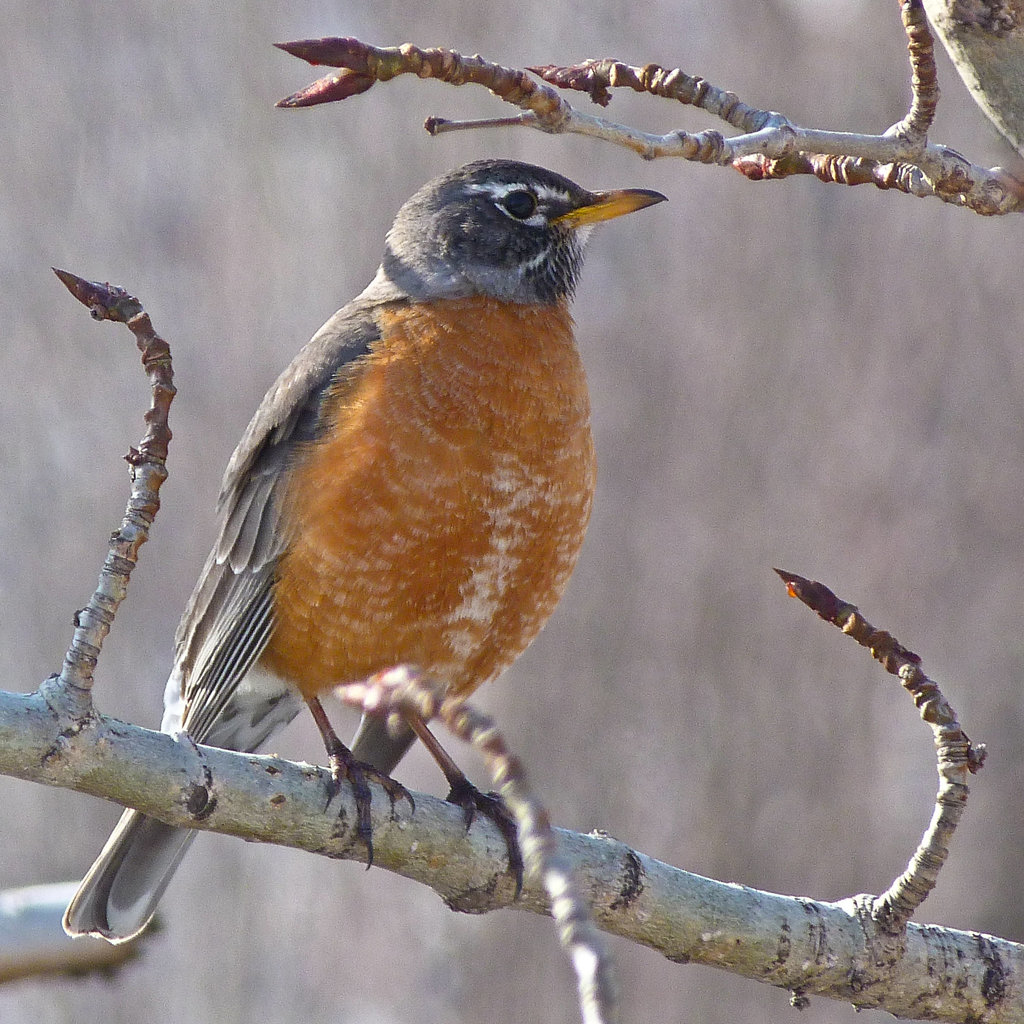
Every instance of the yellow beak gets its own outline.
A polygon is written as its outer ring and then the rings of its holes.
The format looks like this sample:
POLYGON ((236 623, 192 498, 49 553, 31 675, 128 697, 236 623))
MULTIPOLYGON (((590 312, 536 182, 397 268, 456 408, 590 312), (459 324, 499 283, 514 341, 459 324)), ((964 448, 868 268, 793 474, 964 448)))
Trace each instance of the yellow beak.
POLYGON ((666 196, 656 191, 641 189, 625 189, 592 193, 590 201, 554 219, 552 223, 566 223, 573 227, 597 223, 619 217, 667 200, 666 196))

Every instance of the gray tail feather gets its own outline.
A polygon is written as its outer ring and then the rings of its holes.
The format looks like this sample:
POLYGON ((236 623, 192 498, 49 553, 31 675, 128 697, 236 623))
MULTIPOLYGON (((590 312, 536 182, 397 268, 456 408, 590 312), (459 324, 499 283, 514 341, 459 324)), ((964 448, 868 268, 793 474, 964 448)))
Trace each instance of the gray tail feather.
POLYGON ((71 936, 87 934, 98 935, 114 943, 128 941, 140 933, 149 923, 164 892, 196 832, 172 827, 129 809, 124 814, 66 910, 63 921, 64 930, 71 936))
MULTIPOLYGON (((175 871, 195 836, 196 832, 166 825, 135 810, 127 809, 66 910, 63 921, 65 931, 72 936, 88 934, 100 936, 114 943, 128 941, 140 933, 148 924, 175 871)), ((387 774, 391 773, 415 740, 413 732, 404 727, 393 737, 380 717, 364 716, 352 745, 353 756, 387 774)))
POLYGON ((356 759, 369 764, 389 776, 415 740, 414 732, 402 725, 395 736, 390 733, 384 720, 378 716, 364 715, 352 743, 351 750, 356 759))

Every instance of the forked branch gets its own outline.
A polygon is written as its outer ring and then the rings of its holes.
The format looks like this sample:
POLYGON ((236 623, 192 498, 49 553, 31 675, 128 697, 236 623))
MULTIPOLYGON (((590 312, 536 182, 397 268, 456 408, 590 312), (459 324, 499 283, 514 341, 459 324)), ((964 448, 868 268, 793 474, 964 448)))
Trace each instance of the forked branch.
POLYGON ((702 78, 653 64, 637 67, 615 60, 588 60, 576 65, 532 67, 523 71, 437 47, 426 49, 410 44, 381 48, 350 38, 313 39, 277 44, 282 49, 311 63, 341 69, 278 102, 281 107, 302 107, 345 99, 406 73, 455 85, 479 84, 522 112, 516 116, 463 121, 429 117, 424 125, 430 133, 491 127, 529 127, 546 132, 584 135, 629 148, 648 159, 671 156, 702 163, 730 166, 757 182, 809 173, 825 182, 852 185, 867 184, 960 205, 986 216, 1024 211, 1024 184, 1000 168, 981 168, 950 148, 929 142, 928 134, 939 98, 932 37, 920 0, 901 0, 911 71, 912 103, 905 117, 880 135, 858 134, 800 127, 780 113, 753 108, 702 78), (615 88, 627 88, 694 106, 719 118, 741 133, 728 138, 718 131, 649 133, 575 109, 551 87, 585 92, 593 102, 606 107, 615 88), (543 82, 531 78, 526 72, 533 71, 543 82))

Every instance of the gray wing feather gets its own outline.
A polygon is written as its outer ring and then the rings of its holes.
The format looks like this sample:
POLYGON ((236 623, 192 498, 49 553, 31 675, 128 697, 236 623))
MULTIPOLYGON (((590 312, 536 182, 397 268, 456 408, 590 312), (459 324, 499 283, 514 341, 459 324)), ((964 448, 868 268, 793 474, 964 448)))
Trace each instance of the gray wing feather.
POLYGON ((272 590, 277 562, 290 540, 280 518, 288 482, 289 461, 304 442, 313 443, 318 435, 323 398, 340 376, 352 375, 380 333, 368 305, 357 300, 331 318, 272 386, 247 428, 227 467, 219 501, 222 529, 180 623, 176 639, 176 673, 183 681, 184 712, 181 724, 199 743, 210 738, 239 684, 265 648, 273 630, 272 590))

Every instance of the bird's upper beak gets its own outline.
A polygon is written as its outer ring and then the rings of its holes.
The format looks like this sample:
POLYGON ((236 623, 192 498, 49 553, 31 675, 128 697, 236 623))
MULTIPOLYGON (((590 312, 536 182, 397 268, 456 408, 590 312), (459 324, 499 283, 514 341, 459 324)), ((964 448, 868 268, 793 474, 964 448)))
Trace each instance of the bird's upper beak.
POLYGON ((587 202, 554 219, 553 223, 566 223, 573 227, 579 227, 608 220, 666 201, 667 197, 658 192, 644 189, 623 189, 617 190, 591 193, 587 202))

